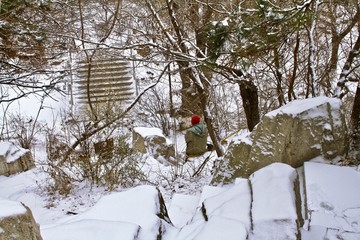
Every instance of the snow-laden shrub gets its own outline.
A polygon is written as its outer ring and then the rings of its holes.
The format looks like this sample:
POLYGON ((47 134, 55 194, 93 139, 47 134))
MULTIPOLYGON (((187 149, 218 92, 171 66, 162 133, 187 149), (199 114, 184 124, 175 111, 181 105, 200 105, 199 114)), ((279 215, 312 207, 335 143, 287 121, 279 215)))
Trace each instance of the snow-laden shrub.
MULTIPOLYGON (((81 182, 85 182, 91 185, 102 186, 109 190, 119 187, 131 187, 135 185, 140 181, 144 179, 144 175, 141 170, 142 162, 142 158, 134 151, 130 145, 130 135, 126 132, 126 127, 121 125, 121 120, 104 128, 97 127, 104 123, 100 122, 94 123, 88 120, 84 120, 84 116, 68 116, 62 120, 61 129, 52 128, 48 130, 46 144, 46 148, 48 160, 44 163, 44 168, 51 178, 48 189, 49 192, 57 192, 63 195, 69 194, 73 188, 74 184, 81 182)), ((109 121, 109 118, 104 118, 104 121, 109 121)))

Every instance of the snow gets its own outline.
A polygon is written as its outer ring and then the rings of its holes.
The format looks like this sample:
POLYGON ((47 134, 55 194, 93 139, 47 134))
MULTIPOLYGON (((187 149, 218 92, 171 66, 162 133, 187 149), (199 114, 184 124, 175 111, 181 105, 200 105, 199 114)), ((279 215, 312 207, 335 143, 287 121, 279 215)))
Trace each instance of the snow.
MULTIPOLYGON (((335 109, 338 109, 341 104, 341 100, 336 98, 330 98, 323 96, 320 97, 318 97, 300 100, 295 100, 277 109, 266 114, 266 116, 271 117, 269 118, 274 117, 278 115, 279 114, 284 114, 292 116, 298 115, 303 112, 307 111, 310 109, 315 109, 317 105, 318 106, 321 105, 328 103, 335 109)), ((312 111, 312 114, 307 117, 312 118, 326 116, 327 114, 326 112, 316 111, 312 111)))
POLYGON ((360 227, 358 223, 360 222, 360 191, 353 191, 358 188, 360 180, 360 172, 350 167, 343 167, 310 162, 304 164, 304 168, 306 183, 305 181, 308 200, 307 204, 309 210, 311 213, 311 224, 314 225, 324 226, 329 228, 340 229, 349 232, 360 232, 360 227))
POLYGON ((0 220, 5 217, 11 216, 24 214, 26 213, 26 209, 20 202, 14 201, 9 200, 0 198, 0 220))
MULTIPOLYGON (((114 234, 118 234, 124 232, 126 237, 123 239, 134 239, 130 237, 136 236, 140 228, 146 237, 143 239, 155 239, 160 227, 160 220, 157 216, 159 209, 159 194, 155 187, 147 186, 140 186, 124 192, 114 193, 110 195, 102 197, 92 208, 85 212, 58 222, 58 225, 47 227, 42 227, 41 231, 46 236, 61 236, 65 230, 72 230, 69 234, 68 238, 60 237, 57 239, 73 239, 72 234, 80 236, 76 239, 98 239, 104 236, 99 233, 105 233, 110 236, 114 234), (90 229, 93 234, 89 234, 86 229, 90 229)), ((106 239, 113 239, 106 237, 106 239)))
POLYGON ((327 202, 331 202, 332 206, 331 211, 335 211, 337 215, 342 213, 347 209, 351 209, 355 207, 359 204, 360 192, 352 191, 359 186, 360 178, 360 172, 351 167, 343 167, 331 165, 326 165, 318 163, 309 162, 304 164, 306 180, 306 186, 309 191, 307 196, 312 200, 308 204, 309 208, 314 211, 321 210, 319 209, 330 211, 329 207, 327 208, 323 206, 327 202), (343 176, 340 178, 333 177, 339 175, 343 176), (323 202, 326 198, 328 201, 323 202))
POLYGON ((135 236, 137 236, 140 227, 135 224, 120 222, 109 221, 99 220, 80 220, 82 221, 74 222, 42 230, 42 235, 43 239, 60 240, 97 240, 101 239, 112 240, 118 240, 120 235, 122 240, 133 240, 135 236))
POLYGON ((89 210, 77 216, 73 217, 70 221, 75 221, 87 219, 93 219, 113 221, 122 221, 135 223, 146 229, 150 229, 157 224, 158 219, 155 217, 156 211, 155 204, 158 193, 155 188, 148 186, 140 186, 125 192, 115 193, 101 198, 97 204, 89 210))
POLYGON ((296 222, 298 218, 295 205, 296 199, 293 191, 297 175, 296 170, 288 165, 280 163, 274 163, 266 167, 255 172, 250 178, 253 190, 252 214, 253 218, 254 228, 253 234, 250 239, 266 239, 266 236, 270 235, 275 239, 296 239, 297 224, 296 222))
POLYGON ((250 133, 248 130, 241 130, 243 131, 238 131, 240 132, 236 134, 232 139, 232 140, 234 143, 238 143, 242 142, 248 144, 248 145, 252 145, 253 142, 250 135, 251 131, 250 133))
POLYGON ((221 239, 234 240, 245 240, 247 236, 247 233, 244 226, 226 218, 218 217, 214 217, 209 220, 201 230, 199 234, 196 236, 196 240, 217 240, 221 239))
MULTIPOLYGON (((20 201, 32 210, 35 220, 40 224, 41 232, 44 240, 77 240, 116 239, 120 234, 124 240, 133 239, 136 235, 140 240, 155 239, 160 226, 165 223, 156 216, 159 210, 158 191, 154 186, 140 186, 124 191, 104 194, 99 192, 84 194, 90 189, 79 190, 79 199, 70 198, 57 199, 57 207, 47 207, 46 195, 39 188, 39 182, 44 181, 46 175, 37 168, 23 173, 8 177, 0 176, 0 216, 22 214, 25 210, 20 201), (74 211, 79 214, 73 216, 67 215, 67 211, 74 211), (77 208, 70 208, 77 203, 77 208)), ((201 190, 202 194, 189 195, 175 192, 168 201, 167 208, 174 227, 166 226, 165 240, 182 239, 245 239, 251 230, 250 210, 252 207, 253 223, 261 223, 254 230, 266 235, 253 235, 251 239, 268 239, 264 236, 272 235, 281 239, 283 235, 295 236, 296 229, 292 228, 296 217, 294 204, 293 183, 296 176, 294 169, 285 164, 275 163, 254 173, 250 178, 253 185, 250 191, 248 179, 237 179, 234 184, 221 187, 206 186, 201 190), (203 206, 206 210, 209 221, 205 221, 201 212, 203 206), (254 199, 251 203, 251 190, 254 195, 254 199)), ((317 236, 327 236, 330 240, 340 233, 330 229, 340 229, 344 231, 341 236, 347 240, 358 239, 360 230, 356 223, 360 221, 360 192, 358 188, 360 180, 360 172, 353 168, 325 164, 323 159, 317 157, 316 162, 309 162, 304 165, 304 177, 308 208, 311 213, 308 230, 303 229, 302 236, 303 240, 321 239, 317 236)))
MULTIPOLYGON (((263 240, 268 239, 296 239, 298 214, 295 203, 294 184, 297 174, 296 169, 281 163, 275 163, 257 171, 248 179, 236 179, 235 183, 219 187, 202 185, 209 179, 192 178, 188 181, 173 182, 174 186, 172 189, 157 178, 171 169, 148 156, 147 163, 157 175, 152 176, 153 186, 142 185, 129 189, 119 189, 113 192, 107 192, 95 186, 90 190, 85 184, 80 184, 71 195, 65 198, 55 195, 49 197, 43 186, 49 179, 40 166, 26 172, 7 177, 0 175, 0 218, 24 213, 26 209, 21 203, 30 208, 36 221, 40 226, 41 233, 44 240, 77 240, 120 239, 128 240, 136 238, 140 240, 156 239, 161 228, 163 240, 215 239, 263 240), (163 206, 159 198, 159 190, 164 197, 167 210, 173 226, 159 216, 159 211, 163 206)), ((337 239, 337 235, 346 240, 360 239, 360 192, 359 188, 360 172, 355 168, 330 165, 320 156, 310 162, 305 163, 303 168, 304 176, 300 178, 302 185, 302 198, 306 205, 307 211, 302 212, 306 221, 301 232, 301 240, 337 239)), ((290 103, 276 112, 292 115, 326 102, 338 108, 339 100, 320 97, 290 103)), ((154 128, 138 128, 133 129, 143 136, 162 136, 161 130, 154 128)), ((233 136, 233 140, 244 139, 252 144, 247 132, 233 136)), ((5 153, 12 145, 0 145, 0 150, 5 153)), ((202 162, 200 157, 191 163, 202 162)), ((37 160, 46 156, 37 154, 37 160)), ((324 113, 313 111, 320 116, 324 113)), ((269 115, 275 116, 276 110, 269 115)), ((0 237, 4 230, 0 228, 0 237)), ((325 125, 326 130, 330 127, 325 125)))
POLYGON ((259 170, 250 177, 250 181, 252 182, 253 190, 253 195, 261 194, 257 197, 255 196, 253 204, 255 209, 258 210, 253 214, 254 219, 261 221, 265 221, 271 219, 285 219, 287 218, 296 219, 297 215, 295 211, 295 196, 293 195, 293 191, 289 191, 289 189, 293 189, 294 183, 296 176, 296 171, 288 165, 280 163, 275 163, 267 167, 259 170), (264 198, 268 199, 266 203, 262 202, 264 198), (291 202, 284 202, 284 201, 291 200, 291 202), (273 195, 274 191, 278 194, 273 195))
POLYGON ((190 195, 175 193, 172 197, 170 205, 168 211, 169 216, 174 226, 180 228, 186 225, 191 219, 195 213, 198 206, 199 201, 199 197, 190 195))
POLYGON ((153 127, 135 127, 134 130, 134 132, 136 132, 142 136, 144 138, 149 138, 159 136, 165 139, 166 139, 168 145, 173 143, 171 142, 172 141, 165 137, 161 129, 153 127))
POLYGON ((237 179, 236 184, 225 191, 212 197, 205 199, 203 203, 206 209, 206 213, 209 217, 210 220, 215 217, 217 218, 219 217, 227 219, 231 219, 239 223, 240 228, 244 228, 245 233, 249 232, 251 227, 250 215, 251 207, 251 192, 249 183, 247 179, 237 179))

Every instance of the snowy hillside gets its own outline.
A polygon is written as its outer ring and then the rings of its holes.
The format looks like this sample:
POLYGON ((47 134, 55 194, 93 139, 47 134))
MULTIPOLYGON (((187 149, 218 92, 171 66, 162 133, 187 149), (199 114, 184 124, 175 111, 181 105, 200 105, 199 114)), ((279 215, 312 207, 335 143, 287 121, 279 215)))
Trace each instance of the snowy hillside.
MULTIPOLYGON (((295 168, 283 163, 275 163, 269 164, 255 171, 247 178, 238 178, 233 182, 221 186, 210 186, 215 158, 213 153, 207 153, 203 156, 192 158, 189 162, 175 165, 162 161, 157 161, 149 152, 143 156, 147 159, 143 164, 143 170, 147 172, 149 182, 130 189, 119 188, 113 191, 94 186, 90 188, 85 182, 80 184, 66 197, 55 194, 51 195, 45 188, 51 180, 38 161, 37 167, 29 171, 8 177, 0 176, 0 193, 2 214, 8 216, 20 214, 23 210, 17 202, 22 202, 31 209, 36 221, 40 226, 41 233, 44 240, 84 240, 119 239, 129 240, 136 239, 142 240, 161 239, 166 240, 215 239, 238 239, 242 240, 293 239, 311 240, 322 239, 340 239, 351 240, 360 238, 360 229, 358 224, 360 220, 360 192, 358 188, 360 181, 360 168, 335 165, 321 156, 309 160, 303 166, 295 168), (208 155, 210 160, 199 176, 192 176, 208 155)), ((307 109, 318 117, 320 102, 315 98, 311 100, 297 101, 283 108, 288 112, 303 114, 304 102, 309 102, 307 109)), ((155 128, 140 128, 143 135, 163 135, 155 128)), ((35 159, 46 160, 46 155, 43 151, 44 147, 38 146, 35 159)), ((234 142, 247 138, 248 132, 242 132, 234 138, 234 142)), ((280 109, 268 114, 272 118, 284 111, 280 109)), ((179 134, 177 141, 180 146, 184 144, 183 135, 179 134)), ((336 107, 339 102, 330 100, 336 107)), ((326 113, 322 119, 328 118, 326 113)))

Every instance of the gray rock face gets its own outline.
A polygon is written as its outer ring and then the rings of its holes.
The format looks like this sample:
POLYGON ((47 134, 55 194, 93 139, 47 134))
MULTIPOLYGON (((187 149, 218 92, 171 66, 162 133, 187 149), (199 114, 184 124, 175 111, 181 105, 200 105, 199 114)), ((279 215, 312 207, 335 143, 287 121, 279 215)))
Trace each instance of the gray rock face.
POLYGON ((5 240, 42 240, 39 227, 36 223, 31 212, 29 208, 25 206, 20 203, 12 201, 0 199, 0 203, 7 206, 11 207, 11 211, 16 214, 11 214, 8 216, 4 216, 0 214, 0 239, 5 240))
POLYGON ((228 150, 219 166, 212 183, 226 183, 231 182, 238 177, 248 177, 255 171, 272 163, 277 162, 286 163, 296 168, 302 166, 304 162, 321 155, 330 160, 340 155, 343 155, 346 149, 347 138, 347 129, 344 115, 340 99, 323 97, 311 98, 313 99, 297 100, 292 102, 280 108, 265 115, 263 119, 249 135, 230 143, 228 150))
POLYGON ((33 160, 31 152, 28 150, 15 145, 15 144, 7 142, 0 142, 0 175, 10 176, 10 175, 26 171, 35 167, 35 164, 33 160))

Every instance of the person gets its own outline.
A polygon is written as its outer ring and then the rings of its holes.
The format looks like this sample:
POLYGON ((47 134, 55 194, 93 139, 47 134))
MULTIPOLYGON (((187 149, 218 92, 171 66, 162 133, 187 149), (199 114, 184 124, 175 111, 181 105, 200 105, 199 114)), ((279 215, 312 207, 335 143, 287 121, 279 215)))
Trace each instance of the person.
POLYGON ((186 156, 189 157, 197 156, 201 155, 207 151, 208 151, 207 146, 207 141, 208 131, 206 125, 200 122, 201 120, 200 116, 195 115, 191 117, 191 121, 192 127, 187 130, 185 135, 186 149, 186 156))

